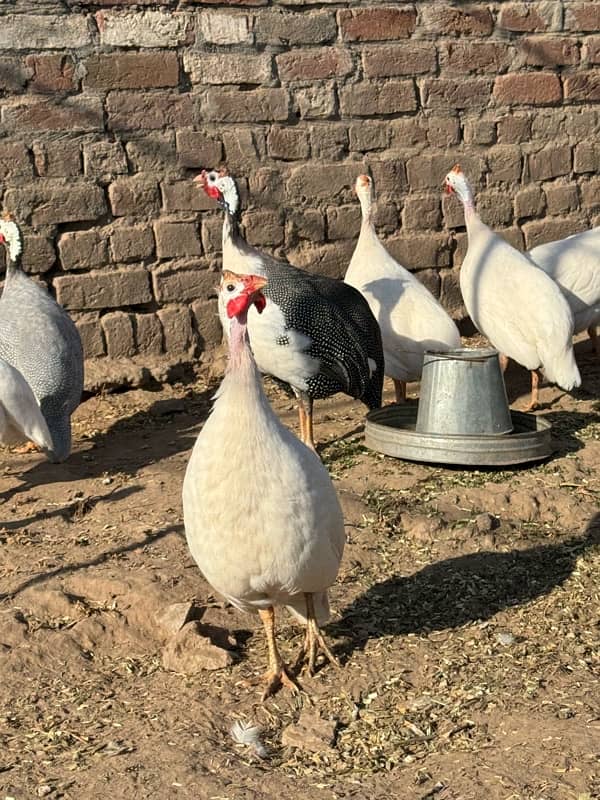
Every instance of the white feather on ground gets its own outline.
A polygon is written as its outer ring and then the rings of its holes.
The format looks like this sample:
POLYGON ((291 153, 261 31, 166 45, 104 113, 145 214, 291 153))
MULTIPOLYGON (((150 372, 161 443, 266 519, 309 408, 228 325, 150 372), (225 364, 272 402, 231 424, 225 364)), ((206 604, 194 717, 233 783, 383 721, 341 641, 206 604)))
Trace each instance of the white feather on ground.
POLYGON ((230 733, 234 741, 238 744, 245 746, 250 747, 259 758, 263 759, 268 757, 268 752, 261 741, 260 737, 261 729, 259 726, 255 726, 248 722, 237 720, 230 729, 230 733))

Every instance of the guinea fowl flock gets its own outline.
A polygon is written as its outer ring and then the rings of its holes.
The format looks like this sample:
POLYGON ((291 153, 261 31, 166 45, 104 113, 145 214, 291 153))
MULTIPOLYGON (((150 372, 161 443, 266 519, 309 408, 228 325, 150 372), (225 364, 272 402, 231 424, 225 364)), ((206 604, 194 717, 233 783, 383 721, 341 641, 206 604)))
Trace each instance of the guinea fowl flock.
MULTIPOLYGON (((223 208, 223 269, 218 296, 219 315, 229 347, 229 363, 212 410, 197 439, 186 470, 182 495, 186 537, 191 554, 208 582, 238 609, 258 612, 265 628, 269 661, 264 698, 283 685, 297 693, 296 671, 284 663, 275 638, 275 607, 284 605, 307 629, 297 666, 305 659, 309 673, 314 671, 319 651, 333 664, 338 664, 319 629, 329 616, 328 590, 337 576, 345 541, 343 514, 331 479, 316 451, 313 432, 313 401, 341 392, 360 400, 370 409, 381 407, 384 374, 393 379, 397 403, 406 399, 406 382, 420 379, 425 350, 451 350, 460 346, 459 330, 443 308, 417 278, 392 258, 376 235, 372 217, 374 185, 369 175, 358 175, 355 187, 362 211, 361 232, 344 281, 306 272, 249 246, 239 230, 240 199, 234 179, 225 170, 209 169, 195 179, 201 189, 223 208), (281 423, 262 389, 261 372, 288 383, 298 399, 300 440, 281 423)), ((572 334, 588 329, 597 352, 595 325, 600 322, 600 227, 520 254, 482 222, 476 211, 472 191, 459 166, 447 174, 443 185, 463 203, 468 246, 460 273, 460 286, 467 311, 476 327, 501 354, 504 366, 510 357, 532 372, 531 408, 536 407, 540 367, 547 379, 570 391, 581 382, 573 351, 572 334)), ((83 384, 83 353, 76 327, 64 309, 20 268, 21 234, 13 219, 0 219, 0 241, 7 253, 6 277, 0 303, 0 444, 32 441, 54 462, 67 459, 71 448, 71 415, 80 401, 83 384)))

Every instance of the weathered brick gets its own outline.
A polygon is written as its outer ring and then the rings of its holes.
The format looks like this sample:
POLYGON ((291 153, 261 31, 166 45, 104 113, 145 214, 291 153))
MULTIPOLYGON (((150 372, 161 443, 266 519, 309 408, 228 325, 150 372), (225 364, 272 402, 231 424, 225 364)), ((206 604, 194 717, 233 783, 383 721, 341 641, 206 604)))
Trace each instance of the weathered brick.
POLYGON ((151 257, 154 252, 154 240, 152 229, 148 226, 134 226, 132 227, 115 227, 110 237, 110 248, 113 261, 118 262, 127 262, 144 260, 151 257))
POLYGON ((400 222, 400 218, 397 207, 391 200, 388 195, 383 203, 376 203, 373 212, 373 223, 378 231, 381 233, 389 234, 397 232, 400 222))
POLYGON ((16 179, 29 178, 33 176, 33 167, 28 150, 22 142, 15 142, 4 140, 0 140, 0 180, 5 181, 9 181, 16 179))
POLYGON ((103 111, 101 98, 95 97, 86 97, 78 95, 61 98, 60 97, 42 100, 35 97, 25 98, 20 98, 11 105, 7 104, 3 106, 1 116, 3 124, 7 130, 25 131, 29 129, 46 131, 57 130, 73 132, 80 131, 103 131, 103 111))
POLYGON ((216 301, 211 300, 207 301, 195 301, 191 307, 196 333, 199 340, 199 345, 201 349, 219 344, 223 337, 223 332, 220 323, 216 301))
POLYGON ((157 179, 143 175, 120 177, 111 183, 108 190, 109 200, 113 216, 123 216, 146 215, 155 213, 159 207, 159 196, 157 179))
POLYGON ((565 101, 578 102, 595 103, 600 101, 600 70, 594 70, 565 76, 564 83, 565 101))
POLYGON ((85 314, 76 320, 76 326, 80 335, 85 359, 100 357, 106 354, 106 350, 100 320, 96 315, 90 314, 85 314))
POLYGON ((92 142, 83 144, 83 150, 84 172, 86 176, 95 177, 109 177, 113 175, 126 174, 128 170, 126 156, 121 142, 102 142, 92 142))
POLYGON ((486 7, 474 5, 465 7, 455 6, 440 2, 424 5, 421 10, 422 17, 421 26, 430 33, 455 36, 465 34, 490 35, 493 29, 493 20, 490 10, 486 7))
POLYGON ((403 149, 409 146, 414 146, 427 142, 427 121, 416 117, 405 117, 391 120, 387 123, 391 136, 390 148, 395 149, 403 149))
POLYGON ((440 199, 440 194, 435 195, 419 196, 410 195, 406 198, 402 215, 403 227, 409 230, 414 230, 423 229, 434 230, 439 228, 441 220, 440 199))
POLYGON ((335 114, 336 108, 336 97, 334 85, 328 83, 321 85, 315 85, 295 90, 293 107, 302 119, 319 119, 330 118, 335 114))
POLYGON ((163 220, 154 222, 154 232, 156 243, 156 250, 158 259, 168 259, 201 255, 202 249, 197 225, 193 222, 183 222, 163 220))
POLYGON ((259 162, 263 161, 266 151, 266 140, 264 129, 254 126, 250 128, 237 127, 222 132, 226 162, 230 169, 237 172, 245 172, 254 170, 259 162))
POLYGON ((175 133, 172 129, 167 131, 155 131, 141 135, 138 135, 126 144, 126 153, 132 167, 132 172, 143 172, 149 174, 162 174, 172 171, 179 175, 180 169, 176 150, 175 133))
POLYGON ((17 92, 23 89, 30 75, 30 70, 26 69, 20 58, 6 57, 0 57, 0 91, 11 92, 17 92))
POLYGON ((527 159, 529 175, 530 179, 535 181, 544 180, 564 175, 569 174, 571 170, 571 148, 567 145, 555 147, 546 147, 536 153, 530 153, 527 159))
POLYGON ((84 80, 84 87, 94 89, 125 89, 170 87, 177 86, 179 82, 179 63, 175 52, 165 50, 156 52, 120 52, 108 54, 99 54, 91 55, 85 62, 86 74, 84 80))
POLYGON ((416 13, 413 7, 404 8, 390 7, 373 7, 353 10, 341 10, 338 15, 340 30, 343 39, 349 41, 370 41, 406 38, 414 32, 416 25, 416 13))
POLYGON ((335 77, 343 77, 349 75, 354 69, 352 56, 349 50, 335 47, 305 50, 295 49, 275 57, 279 76, 283 81, 306 80, 320 80, 335 77))
POLYGON ((519 33, 551 30, 556 24, 556 16, 553 12, 550 3, 509 3, 501 7, 498 19, 499 28, 519 33))
MULTIPOLYGON (((459 277, 459 269, 455 269, 440 270, 441 287, 440 290, 440 301, 449 314, 456 320, 463 320, 468 316, 464 305, 460 288, 459 277)), ((455 260, 455 267, 461 264, 455 260)))
POLYGON ((150 302, 153 298, 150 289, 148 272, 144 269, 136 269, 130 268, 125 270, 107 271, 77 275, 60 276, 54 279, 57 299, 65 308, 74 310, 101 309, 136 305, 150 302))
POLYGON ((127 47, 146 48, 153 47, 160 48, 177 47, 185 42, 188 28, 191 22, 191 18, 188 14, 146 10, 141 12, 100 11, 95 15, 100 35, 101 44, 119 47, 127 47))
POLYGON ((388 80, 382 83, 368 82, 363 82, 346 86, 340 90, 340 104, 342 114, 348 116, 370 116, 374 114, 386 115, 415 110, 417 106, 413 81, 388 80))
POLYGON ((168 212, 187 211, 195 211, 210 210, 215 207, 215 203, 191 179, 180 181, 165 181, 161 183, 161 187, 164 210, 168 212))
POLYGON ((204 217, 202 220, 201 237, 203 248, 205 253, 221 253, 222 249, 222 234, 223 222, 220 214, 217 216, 204 217))
POLYGON ((543 220, 528 222, 521 227, 525 237, 526 250, 529 250, 539 245, 565 238, 565 237, 584 230, 586 226, 584 222, 577 219, 566 218, 554 219, 551 218, 543 220))
POLYGON ((101 324, 106 344, 108 356, 115 358, 126 358, 131 357, 135 354, 134 333, 131 315, 123 312, 111 312, 101 317, 101 324))
POLYGON ((512 73, 497 77, 494 84, 494 98, 498 103, 512 105, 528 104, 538 106, 542 105, 557 104, 562 100, 562 92, 560 79, 556 74, 548 72, 530 72, 528 73, 512 73))
MULTIPOLYGON (((600 36, 588 36, 583 40, 582 59, 585 62, 589 64, 600 64, 600 36)), ((0 87, 2 82, 1 76, 2 72, 1 64, 0 67, 0 87)))
POLYGON ((545 209, 545 200, 544 195, 539 185, 531 185, 520 189, 516 194, 514 199, 515 217, 519 219, 541 216, 545 209))
POLYGON ((68 222, 95 220, 104 215, 107 210, 104 194, 101 188, 92 182, 80 180, 47 179, 36 183, 20 185, 17 189, 11 188, 5 192, 4 205, 6 209, 12 211, 21 222, 29 222, 35 226, 46 224, 50 225, 68 222))
POLYGON ((295 244, 298 239, 309 240, 316 243, 324 241, 325 237, 325 224, 323 216, 317 209, 292 209, 287 216, 287 222, 288 234, 291 244, 295 244))
POLYGON ((120 91, 109 93, 106 100, 106 107, 108 118, 108 129, 113 130, 158 129, 167 126, 176 128, 190 126, 192 122, 192 101, 190 95, 173 92, 140 92, 120 91))
POLYGON ((436 49, 434 43, 424 42, 407 42, 400 45, 387 45, 365 48, 362 52, 362 57, 364 72, 367 78, 391 77, 424 73, 434 71, 437 64, 436 49))
MULTIPOLYGON (((461 228, 465 226, 463 206, 454 195, 443 194, 441 203, 443 220, 446 228, 461 228)), ((455 258, 453 263, 457 263, 455 258)))
MULTIPOLYGON (((391 157, 389 158, 380 158, 371 162, 371 170, 378 196, 389 194, 396 197, 398 192, 407 188, 405 159, 397 157, 391 157)), ((361 170, 356 163, 354 170, 354 179, 351 184, 354 188, 356 177, 361 170)))
POLYGON ((45 273, 53 267, 56 261, 56 257, 53 240, 47 236, 42 235, 28 234, 24 239, 23 246, 22 267, 25 272, 35 274, 45 273))
POLYGON ((590 172, 600 172, 600 144, 596 141, 590 141, 577 144, 574 149, 574 164, 573 168, 574 172, 578 174, 590 172))
POLYGON ((349 146, 351 151, 357 151, 362 152, 387 148, 390 140, 390 131, 388 122, 372 120, 367 124, 361 122, 353 124, 349 127, 349 146))
POLYGON ((291 173, 286 185, 288 195, 292 201, 319 198, 326 198, 330 200, 338 194, 346 194, 350 200, 351 189, 354 185, 357 172, 355 164, 339 164, 329 165, 309 164, 305 166, 294 168, 291 173))
POLYGON ((184 268, 179 267, 175 264, 164 264, 153 270, 152 274, 155 296, 158 302, 185 302, 196 299, 207 299, 214 294, 214 288, 219 279, 213 272, 204 267, 184 268))
POLYGON ((494 229, 511 224, 513 217, 513 204, 512 199, 506 192, 490 191, 483 191, 478 193, 477 198, 477 209, 484 223, 494 229))
POLYGON ((491 79, 484 78, 442 79, 428 79, 422 80, 421 87, 422 102, 424 107, 436 109, 440 108, 463 109, 486 107, 489 102, 492 86, 491 79))
MULTIPOLYGON (((221 0, 222 5, 241 6, 247 6, 251 7, 267 5, 270 0, 221 0)), ((207 5, 214 4, 215 0, 189 0, 189 2, 200 5, 207 5)))
POLYGON ((482 42, 478 41, 459 40, 442 42, 440 46, 440 65, 443 73, 463 75, 472 72, 488 72, 497 73, 505 71, 510 65, 514 56, 514 48, 507 42, 486 41, 482 42))
POLYGON ((530 66, 547 66, 552 67, 578 64, 579 58, 579 46, 577 40, 572 38, 540 36, 525 36, 519 43, 519 51, 523 64, 530 66))
POLYGON ((579 205, 579 198, 577 185, 573 183, 567 184, 554 184, 545 187, 544 191, 546 198, 546 204, 548 212, 553 215, 564 214, 578 209, 579 205))
POLYGON ((68 92, 76 89, 78 82, 75 71, 75 64, 70 56, 62 54, 33 54, 27 56, 25 60, 27 67, 31 70, 30 87, 35 91, 41 93, 68 92))
POLYGON ((157 355, 163 352, 163 333, 161 324, 157 315, 153 313, 132 315, 134 334, 134 340, 136 351, 141 354, 157 355))
POLYGON ((330 241, 342 239, 356 239, 360 231, 361 221, 361 214, 357 202, 352 205, 345 205, 328 208, 326 213, 327 225, 327 237, 330 241))
POLYGON ((217 165, 221 161, 223 153, 221 142, 217 139, 206 133, 190 129, 185 129, 176 131, 176 143, 179 162, 182 166, 189 167, 205 167, 208 165, 217 165))
MULTIPOLYGON (((251 172, 248 178, 248 193, 252 198, 253 204, 260 208, 275 208, 279 210, 287 201, 285 191, 284 175, 281 170, 271 167, 260 167, 251 172)), ((240 191, 240 198, 242 206, 248 205, 243 184, 238 180, 238 187, 240 191)))
POLYGON ((287 253, 288 259, 292 264, 315 274, 338 278, 343 278, 351 258, 355 245, 354 240, 340 240, 335 242, 316 245, 305 243, 287 253))
POLYGON ((497 123, 497 135, 498 143, 503 144, 509 144, 526 142, 530 139, 531 131, 531 118, 529 114, 522 114, 516 115, 510 114, 502 117, 497 123))
POLYGON ((229 53, 225 56, 221 53, 185 53, 184 58, 184 68, 190 75, 192 84, 260 84, 268 82, 271 78, 271 56, 266 53, 229 53))
POLYGON ((105 265, 108 260, 108 244, 106 236, 96 229, 87 231, 80 231, 68 232, 61 235, 58 241, 58 250, 62 270, 73 270, 88 269, 105 265))
POLYGON ((82 164, 80 144, 76 141, 63 142, 56 143, 52 142, 34 145, 34 161, 38 175, 42 177, 66 177, 79 175, 82 171, 82 164))
POLYGON ((289 113, 289 98, 287 93, 284 89, 274 88, 263 88, 250 91, 242 91, 227 89, 209 89, 206 93, 206 99, 200 103, 199 114, 203 120, 219 122, 257 122, 282 121, 287 120, 289 113))
MULTIPOLYGON (((449 172, 456 160, 456 154, 449 155, 445 154, 425 155, 415 155, 408 159, 406 163, 408 179, 408 183, 412 190, 423 189, 437 189, 441 194, 441 189, 445 175, 449 172)), ((465 173, 470 180, 474 181, 483 171, 482 159, 477 156, 467 156, 460 153, 460 163, 465 173)))
POLYGON ((450 262, 450 253, 448 245, 448 235, 444 233, 439 234, 430 232, 426 235, 415 234, 396 236, 386 239, 385 244, 389 252, 401 265, 410 270, 434 267, 448 266, 450 262))
POLYGON ((274 126, 270 129, 267 139, 267 144, 269 155, 273 158, 284 160, 290 160, 305 159, 309 157, 310 153, 310 149, 308 131, 297 127, 282 127, 274 126))
POLYGON ((3 16, 0 28, 0 50, 29 50, 58 49, 68 48, 75 49, 85 47, 92 44, 91 33, 85 15, 76 13, 62 14, 19 14, 11 13, 3 16))
POLYGON ((250 30, 249 17, 238 13, 230 13, 218 11, 203 11, 199 18, 199 29, 203 40, 208 43, 221 45, 242 44, 251 44, 254 39, 250 30))
POLYGON ((190 308, 168 307, 159 310, 157 314, 162 325, 164 346, 165 352, 170 355, 180 353, 187 352, 193 345, 194 340, 191 321, 190 308))
POLYGON ((595 209, 600 207, 600 177, 594 177, 589 180, 582 182, 580 186, 581 196, 581 204, 583 208, 590 209, 595 209))
POLYGON ((254 28, 257 43, 281 46, 291 47, 303 44, 321 44, 334 40, 337 34, 337 27, 334 14, 324 11, 312 11, 308 14, 292 13, 276 9, 260 11, 255 17, 254 28))
POLYGON ((284 232, 283 217, 280 211, 272 210, 253 209, 244 213, 243 218, 244 225, 248 242, 253 245, 276 246, 282 244, 284 239, 284 232))
POLYGON ((316 125, 311 128, 311 148, 313 157, 329 161, 339 160, 344 158, 348 151, 348 130, 346 126, 342 124, 330 123, 316 125))
POLYGON ((569 30, 579 32, 596 32, 600 31, 600 9, 597 2, 574 2, 566 5, 565 10, 565 17, 564 24, 565 30, 569 30))
POLYGON ((565 112, 563 107, 541 110, 532 117, 531 132, 532 139, 541 143, 550 141, 555 142, 559 139, 564 139, 565 121, 565 112))
POLYGON ((478 118, 464 120, 464 141, 468 144, 479 144, 488 145, 493 144, 496 140, 496 127, 494 119, 478 118))
POLYGON ((522 157, 521 150, 517 146, 505 145, 498 145, 488 149, 487 154, 487 159, 491 174, 489 180, 494 183, 503 182, 509 183, 521 180, 522 164, 522 157))

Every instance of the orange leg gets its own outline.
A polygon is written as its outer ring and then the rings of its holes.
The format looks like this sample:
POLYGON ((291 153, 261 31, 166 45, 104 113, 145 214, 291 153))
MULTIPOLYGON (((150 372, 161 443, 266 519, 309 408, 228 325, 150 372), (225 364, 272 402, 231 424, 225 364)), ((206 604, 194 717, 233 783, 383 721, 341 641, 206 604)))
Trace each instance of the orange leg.
POLYGON ((398 404, 402 403, 406 401, 406 391, 407 387, 406 382, 393 379, 393 381, 395 392, 395 402, 398 404))
POLYGON ((588 334, 590 338, 592 343, 592 347, 593 351, 597 356, 600 355, 600 346, 598 340, 598 336, 597 331, 595 325, 591 325, 588 329, 588 334))
POLYGON ((502 373, 504 374, 508 366, 509 360, 508 356, 507 356, 503 354, 499 354, 499 362, 502 373))
POLYGON ((327 645, 321 632, 315 614, 312 593, 305 593, 307 608, 307 623, 305 639, 300 653, 296 663, 298 665, 303 661, 305 656, 308 655, 307 670, 310 675, 314 675, 317 654, 320 648, 328 661, 335 666, 339 668, 340 664, 327 645))
POLYGON ((267 685, 262 696, 263 701, 276 692, 280 686, 284 686, 289 689, 294 694, 299 694, 299 687, 289 672, 279 652, 275 637, 275 615, 273 607, 258 610, 265 630, 267 641, 269 657, 269 669, 265 676, 265 680, 267 685))
POLYGON ((539 370, 531 370, 531 400, 525 411, 532 411, 538 407, 538 398, 539 394, 538 390, 539 384, 539 370))

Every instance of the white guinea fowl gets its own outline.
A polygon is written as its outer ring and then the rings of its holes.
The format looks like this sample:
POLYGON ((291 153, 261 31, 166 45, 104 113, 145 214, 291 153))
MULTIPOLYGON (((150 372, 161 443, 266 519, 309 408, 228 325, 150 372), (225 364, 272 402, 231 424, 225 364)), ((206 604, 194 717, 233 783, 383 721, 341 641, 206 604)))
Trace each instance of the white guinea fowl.
POLYGON ((600 226, 590 230, 535 247, 527 255, 558 284, 569 304, 573 313, 575 334, 587 329, 595 352, 600 355, 596 326, 600 323, 600 226))
POLYGON ((53 445, 51 436, 34 394, 20 372, 9 364, 4 359, 0 358, 0 443, 4 445, 13 445, 20 444, 28 440, 33 442, 44 451, 50 451, 53 445))
POLYGON ((454 322, 425 286, 412 274, 394 260, 379 240, 372 221, 373 191, 373 181, 368 175, 359 175, 354 188, 361 204, 362 223, 358 241, 345 277, 345 282, 355 287, 364 295, 381 329, 385 366, 385 374, 393 379, 397 403, 406 398, 406 382, 421 378, 424 351, 429 350, 447 350, 460 346, 460 335, 454 322))
POLYGON ((283 426, 269 404, 247 340, 247 315, 251 305, 263 310, 266 300, 261 291, 267 280, 261 276, 238 275, 225 270, 220 289, 221 300, 230 321, 228 370, 218 391, 213 408, 193 448, 183 484, 183 506, 186 537, 191 554, 209 583, 241 611, 258 611, 265 628, 269 651, 269 670, 264 698, 283 684, 297 692, 296 685, 277 648, 275 637, 274 606, 284 606, 308 626, 302 655, 307 654, 309 671, 313 671, 319 644, 328 659, 335 662, 317 626, 328 618, 329 608, 327 591, 336 578, 345 542, 343 515, 332 481, 317 455, 283 426))
POLYGON ((476 327, 506 359, 511 358, 532 372, 532 387, 530 409, 536 408, 538 396, 538 368, 542 368, 548 380, 568 391, 580 385, 581 380, 572 349, 573 315, 557 284, 525 256, 510 245, 482 222, 475 209, 472 191, 460 167, 456 165, 445 179, 446 191, 456 194, 463 204, 468 238, 468 247, 460 272, 460 286, 467 311, 476 327))

